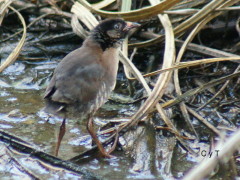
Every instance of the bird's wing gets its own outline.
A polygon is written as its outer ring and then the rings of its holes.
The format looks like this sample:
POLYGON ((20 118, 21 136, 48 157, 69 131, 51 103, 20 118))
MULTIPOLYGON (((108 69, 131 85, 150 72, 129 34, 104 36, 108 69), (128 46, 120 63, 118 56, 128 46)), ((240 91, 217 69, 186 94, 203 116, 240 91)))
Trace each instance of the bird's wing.
POLYGON ((53 101, 58 102, 70 104, 76 102, 84 103, 85 102, 89 102, 95 99, 101 86, 103 77, 105 73, 104 68, 100 64, 96 63, 96 57, 92 55, 87 54, 83 52, 80 59, 78 54, 74 51, 65 57, 57 67, 48 87, 46 88, 45 98, 50 99, 53 101))

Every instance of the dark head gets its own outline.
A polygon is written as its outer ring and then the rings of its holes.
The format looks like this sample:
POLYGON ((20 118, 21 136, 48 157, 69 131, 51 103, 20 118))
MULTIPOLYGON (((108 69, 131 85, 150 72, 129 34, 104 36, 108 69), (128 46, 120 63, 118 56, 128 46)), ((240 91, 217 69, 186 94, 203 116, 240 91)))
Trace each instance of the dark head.
POLYGON ((95 41, 96 41, 99 43, 100 43, 102 49, 104 50, 111 47, 119 47, 122 41, 127 35, 130 29, 141 26, 139 24, 131 22, 127 22, 121 19, 108 19, 103 21, 100 24, 95 27, 91 34, 95 41))

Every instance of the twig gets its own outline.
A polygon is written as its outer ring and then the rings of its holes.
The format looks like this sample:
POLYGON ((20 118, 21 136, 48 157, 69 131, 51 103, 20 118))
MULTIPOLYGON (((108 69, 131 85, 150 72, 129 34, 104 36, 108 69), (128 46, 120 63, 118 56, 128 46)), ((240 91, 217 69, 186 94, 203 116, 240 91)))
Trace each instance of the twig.
MULTIPOLYGON (((222 91, 226 88, 230 81, 229 79, 228 81, 226 81, 222 87, 215 93, 217 94, 213 94, 215 95, 204 104, 198 108, 197 109, 198 112, 200 110, 208 104, 212 102, 221 92, 222 94, 222 91)), ((239 65, 234 72, 235 73, 239 71, 240 67, 240 65, 239 65)))
POLYGON ((31 157, 35 158, 39 160, 43 163, 46 163, 51 166, 64 169, 67 170, 77 173, 80 175, 84 176, 84 178, 89 179, 99 179, 99 177, 98 177, 84 169, 78 165, 71 162, 62 160, 58 158, 45 153, 41 151, 37 150, 33 148, 28 144, 24 143, 23 139, 19 141, 19 138, 17 138, 11 135, 4 132, 0 131, 0 140, 12 148, 20 152, 27 154, 31 157))

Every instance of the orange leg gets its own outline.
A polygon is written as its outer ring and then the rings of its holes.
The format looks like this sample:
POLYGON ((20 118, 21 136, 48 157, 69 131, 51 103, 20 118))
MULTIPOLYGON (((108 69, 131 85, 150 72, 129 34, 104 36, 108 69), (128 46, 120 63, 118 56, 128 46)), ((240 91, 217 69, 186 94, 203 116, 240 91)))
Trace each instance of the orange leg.
POLYGON ((65 124, 66 118, 64 118, 59 130, 58 140, 57 143, 55 152, 55 156, 58 156, 59 149, 61 144, 61 142, 65 134, 66 130, 66 125, 65 124))
POLYGON ((93 119, 94 118, 90 117, 87 123, 87 129, 93 140, 96 144, 102 156, 107 158, 111 158, 113 156, 109 155, 110 154, 106 152, 102 144, 98 138, 95 132, 94 133, 93 123, 93 119))

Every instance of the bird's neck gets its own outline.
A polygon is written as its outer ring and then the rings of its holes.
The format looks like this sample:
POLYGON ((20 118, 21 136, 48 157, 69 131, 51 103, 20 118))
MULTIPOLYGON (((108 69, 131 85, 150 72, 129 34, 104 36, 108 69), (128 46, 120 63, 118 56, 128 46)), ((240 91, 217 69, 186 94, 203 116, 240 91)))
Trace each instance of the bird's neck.
POLYGON ((90 36, 93 40, 94 41, 99 44, 102 50, 104 51, 110 48, 116 48, 120 47, 123 40, 121 39, 113 39, 111 38, 107 35, 98 30, 94 30, 90 36))

